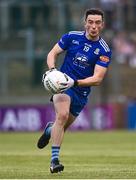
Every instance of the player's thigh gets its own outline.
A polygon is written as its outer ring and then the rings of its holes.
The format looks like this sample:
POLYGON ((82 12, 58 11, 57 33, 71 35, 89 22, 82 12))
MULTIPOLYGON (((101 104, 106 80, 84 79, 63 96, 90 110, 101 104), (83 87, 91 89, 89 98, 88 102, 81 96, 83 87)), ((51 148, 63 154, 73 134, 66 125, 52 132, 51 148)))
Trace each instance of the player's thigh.
POLYGON ((71 101, 69 96, 65 94, 56 94, 53 96, 53 100, 55 111, 57 114, 60 113, 69 113, 70 105, 71 101))

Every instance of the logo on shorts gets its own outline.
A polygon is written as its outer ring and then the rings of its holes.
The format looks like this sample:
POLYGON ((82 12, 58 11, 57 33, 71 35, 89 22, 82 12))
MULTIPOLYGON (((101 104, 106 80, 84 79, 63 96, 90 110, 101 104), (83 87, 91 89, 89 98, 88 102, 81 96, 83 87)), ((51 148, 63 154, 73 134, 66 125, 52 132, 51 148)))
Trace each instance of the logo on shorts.
POLYGON ((76 114, 79 115, 80 113, 81 112, 77 112, 76 110, 76 114))

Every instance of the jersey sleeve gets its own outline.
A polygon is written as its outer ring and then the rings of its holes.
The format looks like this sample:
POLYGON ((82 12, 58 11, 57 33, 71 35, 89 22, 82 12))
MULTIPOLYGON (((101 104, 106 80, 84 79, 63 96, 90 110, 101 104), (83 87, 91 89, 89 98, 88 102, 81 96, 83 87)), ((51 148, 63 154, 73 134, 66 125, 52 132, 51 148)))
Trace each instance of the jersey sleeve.
POLYGON ((112 55, 111 51, 107 51, 109 52, 102 52, 98 59, 99 60, 95 63, 97 64, 104 67, 108 67, 111 61, 111 55, 112 55))
POLYGON ((58 45, 64 50, 68 49, 70 39, 69 34, 64 34, 58 42, 58 45))

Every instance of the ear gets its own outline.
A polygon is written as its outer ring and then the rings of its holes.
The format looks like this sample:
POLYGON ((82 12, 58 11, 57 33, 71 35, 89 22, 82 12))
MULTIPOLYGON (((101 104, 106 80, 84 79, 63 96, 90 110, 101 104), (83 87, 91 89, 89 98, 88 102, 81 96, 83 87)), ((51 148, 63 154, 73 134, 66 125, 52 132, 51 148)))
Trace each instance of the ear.
POLYGON ((102 25, 102 30, 105 26, 105 22, 103 20, 102 25))

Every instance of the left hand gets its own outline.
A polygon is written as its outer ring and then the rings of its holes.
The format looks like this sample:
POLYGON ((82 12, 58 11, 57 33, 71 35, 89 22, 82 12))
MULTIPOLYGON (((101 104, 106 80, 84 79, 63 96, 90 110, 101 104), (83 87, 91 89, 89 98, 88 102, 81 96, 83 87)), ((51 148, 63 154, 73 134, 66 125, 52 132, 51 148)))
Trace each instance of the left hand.
POLYGON ((68 75, 64 73, 64 74, 68 80, 66 83, 59 83, 61 93, 62 92, 63 92, 75 85, 77 81, 75 81, 70 77, 68 75))

